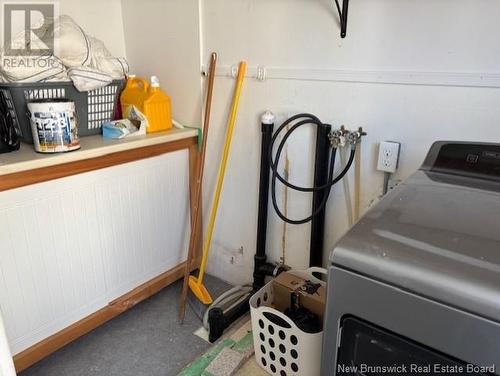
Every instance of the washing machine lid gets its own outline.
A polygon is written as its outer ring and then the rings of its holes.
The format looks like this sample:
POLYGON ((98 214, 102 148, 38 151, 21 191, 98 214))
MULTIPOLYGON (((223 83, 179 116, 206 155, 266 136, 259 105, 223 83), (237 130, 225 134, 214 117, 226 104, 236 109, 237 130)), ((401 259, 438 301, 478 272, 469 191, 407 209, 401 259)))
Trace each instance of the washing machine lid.
POLYGON ((362 218, 340 241, 329 258, 333 264, 463 310, 500 322, 500 145, 474 143, 440 142, 433 145, 422 168, 401 185, 392 191, 362 218))

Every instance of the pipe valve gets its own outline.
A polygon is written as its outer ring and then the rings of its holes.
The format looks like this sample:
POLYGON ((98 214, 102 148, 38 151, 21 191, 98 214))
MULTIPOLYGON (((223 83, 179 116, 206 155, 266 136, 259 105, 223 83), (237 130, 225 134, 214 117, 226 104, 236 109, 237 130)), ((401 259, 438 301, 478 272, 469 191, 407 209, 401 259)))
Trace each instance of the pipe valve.
POLYGON ((365 136, 368 134, 364 132, 362 127, 359 127, 357 131, 352 131, 348 130, 342 125, 340 129, 332 130, 329 135, 329 139, 332 147, 336 148, 340 148, 344 147, 348 144, 354 146, 360 143, 363 136, 365 136))

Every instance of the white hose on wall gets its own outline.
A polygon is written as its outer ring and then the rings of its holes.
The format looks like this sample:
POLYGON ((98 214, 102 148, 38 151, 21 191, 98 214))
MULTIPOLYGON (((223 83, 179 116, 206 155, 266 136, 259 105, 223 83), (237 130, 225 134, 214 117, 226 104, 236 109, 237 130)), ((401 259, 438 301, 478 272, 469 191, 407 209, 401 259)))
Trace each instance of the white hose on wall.
POLYGON ((0 310, 0 376, 15 376, 16 374, 8 342, 3 321, 2 314, 0 310))

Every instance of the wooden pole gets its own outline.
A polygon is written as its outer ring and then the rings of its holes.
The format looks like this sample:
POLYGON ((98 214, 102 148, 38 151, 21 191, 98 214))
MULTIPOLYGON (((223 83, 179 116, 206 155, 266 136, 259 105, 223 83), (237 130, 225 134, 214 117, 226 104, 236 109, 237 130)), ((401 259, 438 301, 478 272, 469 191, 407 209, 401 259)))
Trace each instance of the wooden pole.
POLYGON ((203 130, 202 145, 199 157, 197 172, 196 186, 193 212, 191 220, 191 231, 186 265, 184 275, 183 285, 179 309, 179 321, 182 323, 184 319, 188 292, 188 283, 193 260, 196 258, 196 247, 198 243, 199 235, 202 230, 199 225, 200 205, 202 194, 202 184, 207 143, 211 109, 217 57, 217 53, 212 53, 209 70, 207 94, 203 130))

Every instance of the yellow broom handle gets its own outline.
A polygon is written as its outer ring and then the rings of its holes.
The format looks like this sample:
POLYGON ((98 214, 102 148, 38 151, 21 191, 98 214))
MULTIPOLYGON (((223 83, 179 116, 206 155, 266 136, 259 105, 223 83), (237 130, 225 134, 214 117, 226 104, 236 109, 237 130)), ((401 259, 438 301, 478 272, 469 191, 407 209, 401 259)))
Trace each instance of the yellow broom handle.
POLYGON ((218 209, 220 197, 223 185, 225 173, 229 155, 231 143, 239 102, 243 81, 246 73, 247 63, 243 61, 239 64, 238 76, 232 104, 232 107, 227 130, 222 159, 218 174, 218 179, 213 204, 211 210, 209 222, 203 248, 203 257, 197 282, 200 284, 202 283, 205 271, 213 233, 218 209))

